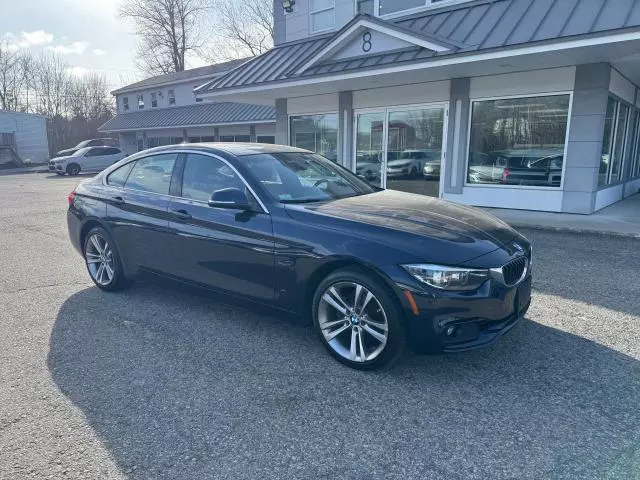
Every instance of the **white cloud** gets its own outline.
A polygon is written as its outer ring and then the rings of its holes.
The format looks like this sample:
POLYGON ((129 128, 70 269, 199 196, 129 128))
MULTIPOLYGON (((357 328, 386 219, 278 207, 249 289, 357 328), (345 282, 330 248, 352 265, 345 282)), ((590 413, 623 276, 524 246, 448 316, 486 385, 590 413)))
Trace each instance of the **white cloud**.
POLYGON ((52 51, 63 55, 76 54, 82 54, 88 49, 89 43, 85 41, 77 41, 67 45, 60 45, 50 46, 46 48, 52 51))
POLYGON ((70 67, 65 71, 71 75, 80 77, 85 75, 89 73, 90 69, 84 67, 76 66, 72 66, 74 67, 70 67))
POLYGON ((11 33, 4 34, 9 44, 9 45, 15 48, 28 48, 32 46, 38 46, 52 43, 54 38, 53 34, 40 30, 30 32, 22 31, 20 35, 15 35, 11 33))
POLYGON ((107 54, 108 52, 104 50, 100 49, 93 49, 93 54, 97 56, 103 56, 107 54))

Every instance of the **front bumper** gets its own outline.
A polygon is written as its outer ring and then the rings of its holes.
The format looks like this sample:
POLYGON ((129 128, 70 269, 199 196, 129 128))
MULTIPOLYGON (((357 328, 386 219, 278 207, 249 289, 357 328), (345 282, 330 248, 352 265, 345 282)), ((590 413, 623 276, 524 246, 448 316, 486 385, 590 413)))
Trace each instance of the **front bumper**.
POLYGON ((410 344, 413 350, 422 353, 457 352, 479 348, 489 345, 506 333, 526 314, 531 302, 531 293, 532 277, 529 273, 524 280, 515 286, 509 287, 491 280, 477 292, 469 295, 459 294, 434 294, 433 292, 410 290, 418 311, 417 316, 406 294, 407 289, 399 288, 398 295, 402 302, 407 324, 410 344))
POLYGON ((50 162, 48 165, 49 172, 50 171, 63 171, 63 165, 61 164, 57 164, 50 162))

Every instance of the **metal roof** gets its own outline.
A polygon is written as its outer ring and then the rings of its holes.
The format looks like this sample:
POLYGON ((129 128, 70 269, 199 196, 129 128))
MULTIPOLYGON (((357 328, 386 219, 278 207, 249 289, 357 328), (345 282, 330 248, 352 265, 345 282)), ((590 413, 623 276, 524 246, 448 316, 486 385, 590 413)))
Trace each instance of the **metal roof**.
POLYGON ((327 75, 389 64, 424 62, 430 59, 490 49, 499 49, 523 44, 598 35, 611 30, 640 28, 640 0, 477 0, 424 11, 390 20, 375 19, 375 21, 395 25, 418 35, 441 39, 459 47, 449 51, 436 52, 420 47, 332 62, 328 60, 312 66, 300 73, 295 72, 333 40, 360 19, 373 20, 370 15, 358 15, 343 28, 334 33, 280 45, 198 88, 196 93, 203 93, 265 83, 286 81, 303 77, 327 75))
POLYGON ((217 102, 213 103, 202 103, 185 106, 160 109, 152 109, 120 114, 111 119, 97 129, 102 132, 125 131, 130 131, 142 129, 181 127, 200 125, 222 125, 226 124, 275 122, 275 108, 268 106, 235 103, 229 102, 217 102))
POLYGON ((187 82, 195 78, 210 77, 222 74, 246 62, 248 58, 244 58, 221 63, 215 64, 168 74, 155 76, 117 89, 110 93, 116 94, 138 89, 149 88, 158 85, 162 85, 170 83, 176 83, 187 82))

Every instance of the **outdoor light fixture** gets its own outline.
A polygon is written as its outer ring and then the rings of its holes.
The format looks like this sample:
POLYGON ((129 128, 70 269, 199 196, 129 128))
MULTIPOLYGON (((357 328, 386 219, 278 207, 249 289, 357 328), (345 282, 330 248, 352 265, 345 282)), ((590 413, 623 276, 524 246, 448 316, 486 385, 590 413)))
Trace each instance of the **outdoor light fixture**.
POLYGON ((282 0, 282 6, 285 12, 288 13, 292 13, 293 11, 293 7, 295 4, 295 0, 282 0))

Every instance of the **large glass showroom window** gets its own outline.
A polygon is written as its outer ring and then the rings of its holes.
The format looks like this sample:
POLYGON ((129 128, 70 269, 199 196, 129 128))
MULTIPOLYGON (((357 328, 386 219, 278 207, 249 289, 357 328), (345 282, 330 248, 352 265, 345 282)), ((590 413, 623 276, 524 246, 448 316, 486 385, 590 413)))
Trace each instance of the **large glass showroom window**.
POLYGON ((290 131, 291 145, 318 153, 333 161, 337 161, 338 114, 322 114, 320 115, 294 116, 290 118, 290 131))
POLYGON ((492 184, 555 187, 560 187, 562 175, 570 95, 561 95, 492 100, 474 101, 472 105, 472 111, 467 182, 471 184, 492 184))
POLYGON ((602 186, 619 182, 623 177, 625 151, 629 150, 628 157, 630 156, 633 145, 629 145, 629 149, 625 148, 625 140, 629 123, 630 110, 628 106, 610 97, 608 100, 605 122, 602 150, 598 180, 598 186, 602 186))

